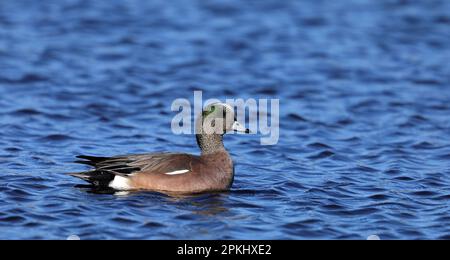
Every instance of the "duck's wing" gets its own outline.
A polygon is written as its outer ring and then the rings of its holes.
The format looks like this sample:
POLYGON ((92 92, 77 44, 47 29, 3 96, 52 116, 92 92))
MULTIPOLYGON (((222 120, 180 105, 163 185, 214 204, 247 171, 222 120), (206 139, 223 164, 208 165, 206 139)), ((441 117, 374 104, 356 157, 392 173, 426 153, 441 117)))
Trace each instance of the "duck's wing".
POLYGON ((81 159, 74 162, 92 166, 94 169, 85 172, 73 173, 69 173, 69 175, 82 179, 98 187, 110 187, 111 182, 118 176, 127 178, 130 175, 135 173, 144 172, 147 174, 160 174, 190 170, 193 161, 199 161, 198 156, 186 154, 172 153, 154 153, 150 154, 146 154, 130 155, 110 157, 100 157, 81 155, 76 158, 81 159))

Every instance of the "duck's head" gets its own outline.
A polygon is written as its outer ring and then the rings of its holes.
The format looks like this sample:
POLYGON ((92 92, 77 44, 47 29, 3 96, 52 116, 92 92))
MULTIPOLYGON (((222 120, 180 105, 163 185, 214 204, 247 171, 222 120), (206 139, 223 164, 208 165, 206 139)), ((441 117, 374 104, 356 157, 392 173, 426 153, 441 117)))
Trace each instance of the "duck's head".
POLYGON ((208 154, 224 150, 222 139, 223 135, 228 132, 233 131, 245 133, 250 133, 250 131, 238 122, 235 115, 234 110, 230 105, 223 103, 212 103, 204 108, 201 115, 197 118, 196 127, 196 135, 198 144, 203 154, 208 154))
POLYGON ((223 135, 228 132, 233 131, 245 133, 250 133, 250 131, 237 121, 233 108, 229 104, 216 102, 218 103, 213 103, 205 107, 201 115, 198 119, 197 124, 197 130, 202 131, 196 133, 200 134, 212 134, 223 135))

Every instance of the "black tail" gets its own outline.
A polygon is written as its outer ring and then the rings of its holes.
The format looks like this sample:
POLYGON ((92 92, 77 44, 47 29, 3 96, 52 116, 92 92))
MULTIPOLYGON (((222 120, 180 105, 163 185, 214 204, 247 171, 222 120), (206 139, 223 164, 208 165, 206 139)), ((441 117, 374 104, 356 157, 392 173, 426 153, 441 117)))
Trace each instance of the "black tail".
POLYGON ((80 159, 74 162, 77 163, 88 165, 95 167, 96 169, 90 171, 75 173, 69 173, 69 175, 79 178, 88 182, 97 187, 108 187, 109 183, 114 179, 115 175, 111 172, 97 169, 97 166, 101 163, 110 159, 112 159, 108 157, 100 157, 80 155, 76 157, 80 159))
POLYGON ((88 182, 95 186, 107 188, 110 182, 114 179, 115 175, 115 174, 112 173, 107 171, 103 171, 91 170, 93 171, 89 171, 77 173, 69 173, 71 176, 79 178, 88 182))
POLYGON ((89 171, 76 173, 69 173, 69 175, 82 179, 88 182, 97 187, 102 188, 108 188, 110 183, 114 179, 116 175, 123 176, 127 176, 127 175, 140 170, 138 167, 130 166, 126 164, 130 161, 126 158, 118 157, 100 157, 80 155, 76 157, 80 159, 74 162, 87 165, 94 167, 95 169, 89 171))
POLYGON ((83 159, 75 161, 75 163, 86 164, 86 165, 95 166, 103 162, 112 159, 109 157, 101 157, 89 156, 81 155, 76 157, 79 159, 83 159))

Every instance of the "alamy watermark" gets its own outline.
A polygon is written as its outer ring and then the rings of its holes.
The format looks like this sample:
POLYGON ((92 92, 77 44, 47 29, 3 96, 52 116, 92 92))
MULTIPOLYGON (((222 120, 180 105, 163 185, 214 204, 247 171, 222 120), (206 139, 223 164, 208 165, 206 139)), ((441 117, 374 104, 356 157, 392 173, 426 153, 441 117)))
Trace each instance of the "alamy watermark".
POLYGON ((201 116, 204 108, 215 103, 225 103, 232 111, 236 110, 234 117, 230 120, 236 120, 240 125, 245 126, 250 130, 249 134, 261 134, 260 141, 261 145, 274 145, 278 143, 280 131, 279 122, 279 99, 257 99, 250 98, 245 100, 241 98, 235 99, 227 99, 223 101, 216 99, 209 99, 203 102, 203 98, 202 91, 194 91, 194 102, 193 107, 189 100, 185 98, 179 98, 173 101, 170 109, 179 113, 172 118, 171 129, 174 134, 198 134, 199 129, 195 127, 195 122, 193 119, 197 120, 199 115, 201 116), (248 122, 246 115, 248 111, 248 122))

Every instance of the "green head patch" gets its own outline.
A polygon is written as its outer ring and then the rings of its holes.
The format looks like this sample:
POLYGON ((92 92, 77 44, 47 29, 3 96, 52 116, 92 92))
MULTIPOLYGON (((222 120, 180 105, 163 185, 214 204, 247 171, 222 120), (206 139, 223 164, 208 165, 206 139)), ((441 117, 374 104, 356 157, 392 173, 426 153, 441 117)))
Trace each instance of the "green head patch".
POLYGON ((215 106, 211 106, 210 110, 209 111, 207 110, 208 111, 203 111, 202 114, 203 119, 207 117, 209 115, 214 112, 216 108, 215 106))

